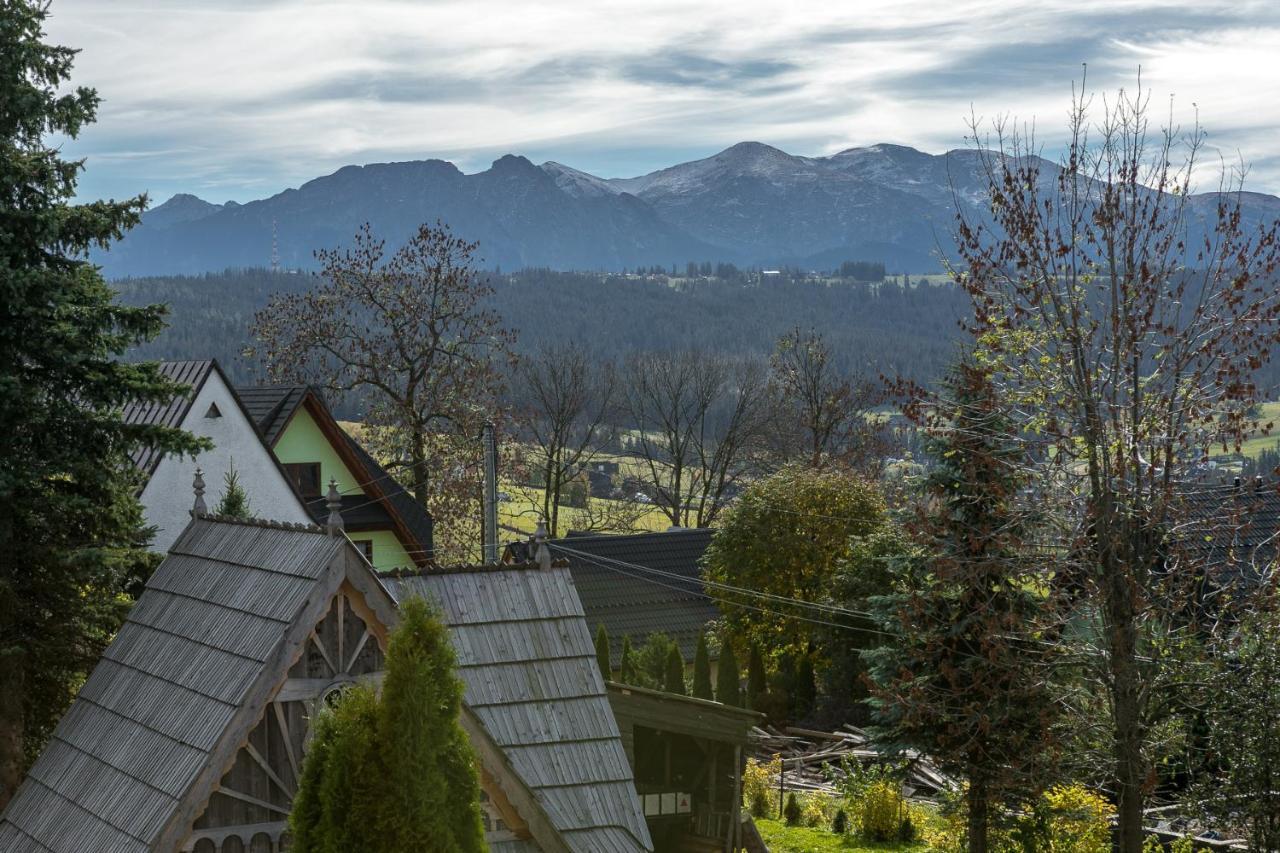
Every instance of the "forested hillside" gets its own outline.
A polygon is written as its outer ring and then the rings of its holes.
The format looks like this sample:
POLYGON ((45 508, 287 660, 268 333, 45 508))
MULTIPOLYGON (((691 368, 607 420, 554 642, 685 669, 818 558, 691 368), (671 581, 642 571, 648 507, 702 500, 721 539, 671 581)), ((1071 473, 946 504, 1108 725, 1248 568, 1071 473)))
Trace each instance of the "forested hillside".
MULTIPOLYGON (((925 380, 935 377, 953 355, 966 300, 948 284, 871 284, 837 280, 811 281, 770 280, 758 285, 709 277, 672 280, 659 276, 638 277, 534 270, 494 277, 493 307, 518 331, 517 351, 531 351, 544 343, 576 342, 601 359, 618 359, 635 352, 697 348, 717 353, 768 356, 780 336, 797 326, 822 332, 847 369, 867 374, 899 374, 925 380)), ((167 359, 216 357, 237 382, 258 378, 257 363, 241 354, 251 342, 248 328, 253 316, 273 293, 301 291, 316 282, 311 275, 249 270, 197 276, 127 279, 114 282, 124 302, 135 305, 161 302, 170 305, 169 327, 159 338, 136 351, 139 357, 167 359)))

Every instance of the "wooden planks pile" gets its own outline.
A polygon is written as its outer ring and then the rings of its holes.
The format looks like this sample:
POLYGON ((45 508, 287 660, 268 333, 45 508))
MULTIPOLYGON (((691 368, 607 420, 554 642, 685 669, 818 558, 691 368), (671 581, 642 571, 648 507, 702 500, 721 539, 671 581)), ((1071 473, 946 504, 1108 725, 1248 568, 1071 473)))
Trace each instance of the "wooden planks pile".
MULTIPOLYGON (((771 726, 755 727, 751 734, 751 755, 758 761, 767 762, 777 755, 782 759, 784 775, 783 785, 788 790, 834 792, 835 788, 831 780, 832 773, 838 774, 843 760, 848 756, 866 765, 891 760, 888 756, 877 749, 865 731, 847 724, 835 731, 827 732, 788 726, 780 730, 771 726)), ((953 781, 934 766, 925 756, 909 751, 904 755, 908 762, 904 791, 909 797, 932 798, 945 789, 953 787, 953 781)))

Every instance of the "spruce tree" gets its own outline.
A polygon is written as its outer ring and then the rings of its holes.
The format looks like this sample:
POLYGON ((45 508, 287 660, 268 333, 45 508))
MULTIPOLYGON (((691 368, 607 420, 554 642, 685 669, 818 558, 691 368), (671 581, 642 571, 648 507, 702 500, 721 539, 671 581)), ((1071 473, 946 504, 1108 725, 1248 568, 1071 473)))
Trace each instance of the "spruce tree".
POLYGON ((612 679, 611 655, 608 635, 602 622, 598 627, 595 639, 595 648, 598 667, 604 680, 608 681, 612 679))
POLYGON ((620 658, 620 668, 619 679, 622 684, 636 685, 636 672, 631 640, 629 635, 624 635, 620 658))
POLYGON ((1046 675, 1053 665, 1053 646, 1041 639, 1054 611, 1049 582, 1041 573, 1042 562, 1025 541, 1028 513, 1020 493, 1025 480, 1023 454, 1003 402, 984 369, 962 361, 945 382, 943 396, 933 404, 931 436, 926 445, 935 463, 926 481, 927 500, 912 532, 920 551, 901 560, 899 593, 876 600, 889 642, 866 653, 873 682, 872 699, 881 743, 926 751, 944 770, 966 779, 968 851, 983 853, 990 848, 991 822, 1021 803, 1035 799, 1048 780, 1050 734, 1056 708, 1046 675))
POLYGON ((723 642, 717 671, 716 690, 716 699, 725 705, 740 706, 742 701, 740 683, 741 674, 732 645, 727 642, 723 642))
POLYGON ((83 161, 62 159, 60 146, 94 121, 99 99, 93 89, 68 85, 75 50, 43 42, 48 3, 31 0, 0 2, 0 288, 0 492, 0 607, 0 808, 5 803, 128 609, 127 590, 136 589, 155 563, 144 549, 147 536, 136 496, 139 481, 129 456, 144 445, 166 452, 193 452, 208 445, 172 428, 123 424, 119 412, 129 401, 164 403, 182 390, 161 376, 155 364, 123 363, 119 357, 163 329, 162 306, 123 307, 85 256, 90 246, 105 246, 137 222, 146 198, 73 204, 83 161))
POLYGON ((767 691, 766 674, 762 654, 757 644, 751 643, 749 657, 746 699, 747 707, 758 711, 760 697, 767 691))
POLYGON ((685 663, 677 645, 673 642, 668 650, 663 674, 662 689, 666 692, 681 695, 686 695, 684 675, 685 663))
POLYGON ((817 693, 815 672, 812 655, 803 655, 798 663, 790 695, 791 703, 791 712, 793 720, 799 721, 807 717, 813 710, 817 693))
POLYGON ((699 636, 694 659, 692 686, 692 695, 698 698, 712 700, 713 698, 709 656, 705 635, 699 636))
POLYGON ((477 853, 486 849, 481 821, 476 763, 469 741, 458 723, 463 688, 455 673, 455 657, 444 626, 423 599, 410 598, 400 603, 401 621, 390 637, 381 697, 371 687, 355 686, 344 692, 334 708, 320 713, 312 745, 306 756, 290 821, 296 853, 338 853, 361 848, 384 853, 408 853, 425 849, 477 853))
POLYGON ((252 512, 250 502, 246 491, 240 483, 238 475, 232 459, 224 476, 224 490, 215 509, 215 514, 236 518, 249 518, 252 512))

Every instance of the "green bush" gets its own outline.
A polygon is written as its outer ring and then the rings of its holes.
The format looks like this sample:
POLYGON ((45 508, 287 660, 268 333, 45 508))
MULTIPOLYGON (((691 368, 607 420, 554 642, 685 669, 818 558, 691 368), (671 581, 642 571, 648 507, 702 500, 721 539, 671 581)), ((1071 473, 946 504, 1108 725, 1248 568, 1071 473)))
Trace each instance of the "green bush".
POLYGON ((845 834, 848 830, 848 817, 846 812, 843 808, 839 808, 836 812, 835 816, 832 822, 832 832, 839 835, 845 834))
POLYGON ((751 796, 750 803, 750 811, 753 817, 763 819, 769 818, 771 814, 771 804, 770 799, 763 791, 757 791, 751 796))
POLYGON ((797 800, 795 792, 788 793, 783 814, 785 821, 788 826, 796 826, 800 825, 802 816, 802 810, 797 800))
POLYGON ((860 831, 866 839, 876 841, 889 841, 897 838, 906 812, 906 804, 897 782, 886 780, 881 780, 871 785, 862 797, 860 815, 860 831))

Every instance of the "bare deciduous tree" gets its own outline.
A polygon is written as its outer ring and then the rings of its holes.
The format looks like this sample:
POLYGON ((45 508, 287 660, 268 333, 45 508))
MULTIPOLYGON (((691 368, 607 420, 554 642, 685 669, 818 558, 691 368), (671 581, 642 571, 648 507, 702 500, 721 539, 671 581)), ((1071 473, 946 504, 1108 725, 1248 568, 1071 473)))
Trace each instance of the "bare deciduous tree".
POLYGON ((645 485, 652 499, 674 525, 703 527, 712 524, 730 498, 739 480, 751 470, 766 422, 765 388, 767 381, 765 367, 756 361, 736 361, 691 350, 678 354, 645 354, 629 360, 623 373, 627 415, 636 432, 634 444, 646 472, 645 485))
POLYGON ((272 380, 316 383, 338 394, 358 393, 369 404, 366 435, 419 502, 428 507, 437 520, 437 549, 455 558, 475 549, 469 533, 478 514, 478 436, 483 420, 492 419, 502 384, 498 365, 508 356, 513 335, 502 327, 497 316, 482 305, 492 290, 473 265, 476 245, 455 236, 440 222, 434 228, 424 224, 405 245, 390 254, 366 224, 356 235, 352 248, 319 251, 321 285, 306 293, 275 296, 252 324, 272 380))
POLYGON ((889 447, 884 426, 876 416, 875 407, 884 399, 879 383, 850 375, 840 369, 825 339, 820 333, 796 328, 779 339, 771 362, 772 377, 779 403, 778 420, 773 431, 775 450, 785 459, 799 455, 810 467, 819 468, 832 462, 839 462, 861 470, 875 470, 889 447))
POLYGON ((598 364, 581 346, 571 344, 563 347, 545 346, 520 361, 515 370, 512 392, 515 402, 519 438, 533 447, 527 464, 538 484, 536 499, 550 536, 557 537, 560 531, 560 507, 566 497, 566 487, 573 478, 582 476, 615 431, 609 420, 614 403, 616 384, 612 364, 598 364))
POLYGON ((1034 139, 997 122, 989 139, 972 126, 990 191, 990 222, 959 214, 955 279, 973 300, 971 328, 984 364, 1022 412, 1021 432, 1045 441, 1038 453, 1049 473, 1068 483, 1067 528, 1058 553, 1073 554, 1074 572, 1096 624, 1097 648, 1088 650, 1098 687, 1108 696, 1120 851, 1141 853, 1143 802, 1157 777, 1150 755, 1153 717, 1163 691, 1173 689, 1160 655, 1161 639, 1176 635, 1186 599, 1172 586, 1195 572, 1155 571, 1178 557, 1170 532, 1177 526, 1187 466, 1205 458, 1212 443, 1235 445, 1257 424, 1250 413, 1261 394, 1252 377, 1276 343, 1280 308, 1275 276, 1280 255, 1276 224, 1247 226, 1242 222, 1236 178, 1227 177, 1218 195, 1193 197, 1189 191, 1203 137, 1198 127, 1184 138, 1171 126, 1151 129, 1146 92, 1106 101, 1095 125, 1086 96, 1074 98, 1067 150, 1058 170, 1043 167, 1034 139))

